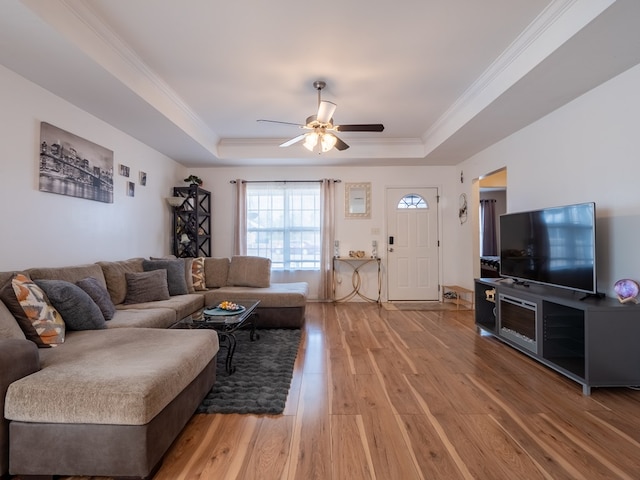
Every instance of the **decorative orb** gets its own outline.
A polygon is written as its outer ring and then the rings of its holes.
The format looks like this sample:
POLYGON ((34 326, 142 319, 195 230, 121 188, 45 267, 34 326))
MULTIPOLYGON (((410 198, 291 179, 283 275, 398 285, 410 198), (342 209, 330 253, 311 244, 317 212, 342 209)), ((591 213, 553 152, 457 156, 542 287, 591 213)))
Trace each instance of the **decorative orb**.
POLYGON ((640 285, 636 281, 629 279, 622 279, 617 281, 614 285, 614 290, 616 293, 620 302, 624 303, 632 301, 632 302, 637 303, 636 298, 640 292, 640 285))

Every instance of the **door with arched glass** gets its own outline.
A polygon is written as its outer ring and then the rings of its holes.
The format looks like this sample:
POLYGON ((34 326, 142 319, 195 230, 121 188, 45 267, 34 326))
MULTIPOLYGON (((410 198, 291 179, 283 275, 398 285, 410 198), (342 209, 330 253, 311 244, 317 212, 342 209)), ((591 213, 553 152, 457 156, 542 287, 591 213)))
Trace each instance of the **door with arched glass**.
POLYGON ((387 188, 386 202, 387 230, 387 289, 389 301, 427 301, 439 299, 438 283, 439 275, 438 214, 438 188, 387 188))

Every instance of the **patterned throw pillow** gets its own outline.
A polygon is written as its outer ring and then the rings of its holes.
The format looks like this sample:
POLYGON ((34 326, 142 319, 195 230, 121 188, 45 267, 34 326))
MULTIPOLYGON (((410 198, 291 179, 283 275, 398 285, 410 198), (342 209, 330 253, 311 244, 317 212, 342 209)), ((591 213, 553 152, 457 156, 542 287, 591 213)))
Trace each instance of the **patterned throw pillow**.
POLYGON ((52 306, 43 290, 24 274, 18 273, 0 289, 0 298, 9 309, 18 322, 26 337, 41 347, 53 347, 62 344, 65 338, 65 324, 59 312, 52 306))
POLYGON ((196 291, 201 290, 206 290, 205 271, 204 262, 205 258, 203 257, 193 258, 192 266, 192 270, 193 286, 196 291))

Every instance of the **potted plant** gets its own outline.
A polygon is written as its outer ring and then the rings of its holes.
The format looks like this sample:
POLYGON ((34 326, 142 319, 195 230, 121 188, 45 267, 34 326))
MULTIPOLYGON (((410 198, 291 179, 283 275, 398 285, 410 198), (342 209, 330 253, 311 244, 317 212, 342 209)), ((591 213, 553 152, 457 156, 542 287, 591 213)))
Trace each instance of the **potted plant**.
POLYGON ((195 185, 202 186, 203 182, 198 176, 194 175, 189 175, 188 177, 184 179, 185 182, 189 182, 190 185, 195 185))

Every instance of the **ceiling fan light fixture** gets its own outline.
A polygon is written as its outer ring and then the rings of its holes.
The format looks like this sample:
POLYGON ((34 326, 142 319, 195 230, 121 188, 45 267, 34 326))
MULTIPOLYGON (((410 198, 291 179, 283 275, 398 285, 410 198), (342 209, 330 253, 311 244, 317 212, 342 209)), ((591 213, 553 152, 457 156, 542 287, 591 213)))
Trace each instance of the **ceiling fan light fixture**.
POLYGON ((334 135, 330 134, 323 134, 321 138, 321 144, 322 152, 327 152, 331 150, 335 145, 337 141, 337 139, 334 135))
POLYGON ((307 134, 304 142, 303 145, 306 149, 312 152, 313 152, 314 149, 318 142, 318 135, 316 132, 312 132, 308 134, 307 134))
POLYGON ((344 151, 350 147, 343 140, 329 132, 382 132, 385 127, 381 124, 359 124, 333 125, 333 115, 337 107, 335 103, 321 99, 321 91, 327 84, 323 81, 318 80, 313 83, 314 88, 318 91, 318 109, 317 114, 307 117, 305 124, 299 124, 270 120, 260 119, 259 122, 267 122, 298 126, 311 132, 305 134, 301 134, 279 145, 282 147, 288 147, 303 140, 303 146, 312 153, 318 147, 318 153, 327 152, 334 148, 339 151, 344 151))

